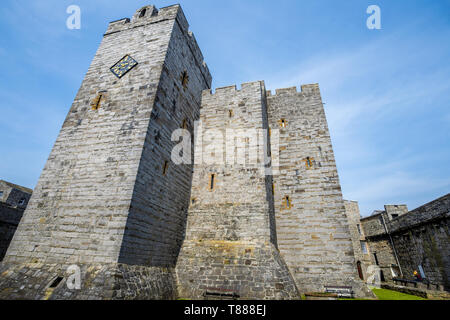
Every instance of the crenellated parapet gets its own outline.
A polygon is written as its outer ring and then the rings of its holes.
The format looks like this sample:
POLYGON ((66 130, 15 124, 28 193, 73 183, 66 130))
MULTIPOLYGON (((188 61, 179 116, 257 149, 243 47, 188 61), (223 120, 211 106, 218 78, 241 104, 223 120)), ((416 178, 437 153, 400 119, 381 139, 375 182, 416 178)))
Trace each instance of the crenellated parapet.
POLYGON ((300 89, 302 90, 298 91, 297 87, 292 87, 276 89, 274 94, 272 94, 271 90, 267 90, 267 97, 275 96, 292 95, 300 94, 304 96, 311 95, 320 95, 320 93, 319 84, 315 83, 317 84, 311 84, 301 85, 300 89))
POLYGON ((145 6, 136 11, 132 18, 125 18, 118 20, 110 22, 106 31, 105 36, 110 35, 108 34, 124 31, 126 30, 160 22, 164 20, 170 20, 177 19, 183 29, 187 31, 189 25, 188 24, 182 12, 180 14, 181 8, 179 5, 168 6, 159 10, 154 6, 153 5, 149 6, 145 6))
POLYGON ((202 95, 204 98, 218 96, 231 96, 237 94, 242 94, 248 92, 253 92, 256 90, 260 90, 262 87, 265 91, 265 86, 264 81, 252 81, 254 82, 249 82, 243 83, 240 85, 241 89, 238 89, 237 85, 233 85, 216 88, 214 92, 210 89, 202 91, 202 95))
POLYGON ((240 84, 240 90, 237 85, 233 85, 216 88, 214 93, 212 89, 204 90, 202 94, 203 97, 220 96, 231 95, 248 91, 249 93, 256 88, 263 88, 266 93, 267 98, 274 97, 289 96, 298 95, 304 97, 312 95, 320 95, 320 91, 319 84, 308 84, 300 86, 300 92, 296 87, 292 87, 276 89, 274 95, 271 90, 265 90, 265 81, 254 81, 240 84))
POLYGON ((194 35, 193 32, 189 31, 189 24, 180 5, 179 4, 160 8, 159 10, 153 5, 143 7, 136 11, 132 18, 125 18, 111 22, 110 22, 104 37, 117 33, 131 30, 165 21, 175 20, 177 24, 186 38, 187 43, 193 55, 205 78, 206 82, 211 82, 212 78, 208 67, 194 35))

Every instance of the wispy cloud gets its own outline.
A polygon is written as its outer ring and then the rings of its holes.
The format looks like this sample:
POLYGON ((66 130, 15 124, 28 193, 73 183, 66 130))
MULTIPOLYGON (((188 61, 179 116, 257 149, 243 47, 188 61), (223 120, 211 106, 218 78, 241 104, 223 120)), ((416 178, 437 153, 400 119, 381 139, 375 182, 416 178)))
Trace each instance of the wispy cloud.
MULTIPOLYGON (((431 201, 431 197, 450 189, 450 180, 448 170, 444 175, 437 169, 433 170, 423 165, 433 161, 441 166, 450 160, 450 144, 442 145, 443 151, 433 150, 433 154, 426 152, 420 142, 414 143, 416 136, 415 128, 423 127, 427 135, 440 134, 432 131, 434 127, 443 122, 438 116, 448 111, 450 86, 450 65, 442 62, 444 57, 450 58, 450 46, 443 44, 444 39, 450 36, 450 29, 442 30, 440 35, 415 34, 416 39, 412 39, 408 28, 404 28, 374 41, 361 43, 359 47, 344 49, 335 53, 322 52, 286 72, 275 74, 267 82, 269 88, 273 89, 308 83, 320 83, 335 151, 345 198, 359 201, 362 211, 366 214, 375 209, 380 209, 388 202, 406 203, 413 207, 420 205, 420 201, 431 201), (405 144, 393 141, 403 136, 407 139, 405 144), (389 141, 389 135, 395 135, 388 146, 385 141, 389 141), (417 46, 417 42, 423 42, 422 48, 417 46), (405 118, 414 123, 404 123, 405 118)), ((443 116, 448 121, 448 113, 443 116)))
MULTIPOLYGON (((217 2, 198 0, 182 3, 205 56, 216 81, 224 85, 264 79, 268 88, 273 89, 309 83, 320 83, 345 198, 359 201, 363 213, 382 208, 386 202, 398 202, 416 206, 449 190, 450 137, 449 133, 450 115, 448 109, 450 102, 450 26, 442 11, 449 6, 437 3, 407 6, 386 2, 382 12, 390 12, 382 31, 364 33, 365 10, 358 0, 344 4, 333 1, 310 2, 286 1, 274 6, 272 1, 264 0, 243 3, 239 1, 217 2), (361 6, 361 12, 353 16, 355 6, 361 6), (339 23, 348 18, 349 25, 339 23)), ((1 141, 0 175, 16 182, 31 186, 35 183, 76 91, 109 21, 130 16, 140 7, 149 3, 145 0, 115 1, 110 0, 78 1, 82 11, 82 31, 68 31, 65 26, 67 6, 75 2, 66 0, 28 1, 22 0, 5 0, 0 13, 2 37, 0 41, 0 57, 9 59, 4 71, 7 76, 0 79, 0 106, 3 116, 0 120, 0 134, 11 138, 1 141)), ((155 1, 158 7, 172 4, 169 0, 155 1)))

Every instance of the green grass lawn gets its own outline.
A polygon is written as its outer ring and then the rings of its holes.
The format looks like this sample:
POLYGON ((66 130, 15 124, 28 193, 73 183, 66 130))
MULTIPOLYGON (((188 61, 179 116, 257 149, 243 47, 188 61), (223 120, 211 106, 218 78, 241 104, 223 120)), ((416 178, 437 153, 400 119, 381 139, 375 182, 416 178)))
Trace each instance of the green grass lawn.
MULTIPOLYGON (((377 296, 378 300, 404 300, 402 301, 409 300, 428 300, 414 295, 411 295, 395 291, 386 289, 381 289, 373 287, 369 287, 376 296, 377 296)), ((354 299, 342 298, 338 299, 341 300, 377 300, 375 299, 369 299, 359 298, 354 299)))
POLYGON ((379 300, 426 300, 426 299, 413 295, 406 294, 399 292, 385 289, 373 288, 372 290, 379 300))

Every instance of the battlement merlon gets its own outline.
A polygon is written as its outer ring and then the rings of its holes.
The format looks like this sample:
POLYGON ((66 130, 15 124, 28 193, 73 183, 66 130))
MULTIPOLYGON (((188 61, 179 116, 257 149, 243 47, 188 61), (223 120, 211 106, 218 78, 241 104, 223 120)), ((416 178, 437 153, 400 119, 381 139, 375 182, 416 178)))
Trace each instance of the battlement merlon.
POLYGON ((132 18, 125 18, 118 20, 110 22, 104 36, 123 31, 133 28, 135 28, 164 21, 177 19, 183 31, 187 32, 189 26, 183 13, 179 5, 175 5, 158 9, 152 5, 150 6, 145 6, 136 11, 132 18))
POLYGON ((275 95, 272 94, 271 90, 267 90, 266 93, 267 93, 267 97, 271 97, 285 95, 293 95, 297 94, 308 95, 320 95, 320 91, 319 84, 315 83, 317 84, 311 84, 301 85, 301 90, 299 91, 298 92, 297 87, 293 87, 277 89, 275 91, 275 95))
POLYGON ((212 89, 203 90, 202 95, 203 98, 208 98, 208 97, 212 98, 216 97, 233 96, 238 93, 244 93, 248 92, 251 93, 257 91, 265 91, 265 85, 264 81, 254 81, 250 82, 242 83, 240 89, 238 89, 237 85, 234 85, 216 88, 213 94, 212 89))
POLYGON ((109 23, 107 30, 104 35, 104 37, 120 32, 150 25, 170 20, 175 20, 181 30, 186 37, 189 46, 206 80, 210 83, 212 79, 209 69, 205 61, 202 53, 193 33, 189 29, 189 25, 180 4, 160 8, 159 10, 153 5, 145 6, 136 11, 132 18, 125 18, 118 20, 109 23))
POLYGON ((319 84, 311 84, 301 85, 301 90, 298 92, 297 87, 293 87, 277 89, 274 96, 270 90, 266 90, 264 81, 260 80, 260 81, 249 82, 241 84, 241 89, 238 89, 236 85, 221 87, 215 89, 214 94, 211 89, 204 90, 202 93, 202 97, 205 98, 219 96, 231 96, 237 93, 254 90, 255 88, 259 88, 266 93, 267 98, 289 95, 303 95, 301 96, 320 95, 320 91, 319 84))

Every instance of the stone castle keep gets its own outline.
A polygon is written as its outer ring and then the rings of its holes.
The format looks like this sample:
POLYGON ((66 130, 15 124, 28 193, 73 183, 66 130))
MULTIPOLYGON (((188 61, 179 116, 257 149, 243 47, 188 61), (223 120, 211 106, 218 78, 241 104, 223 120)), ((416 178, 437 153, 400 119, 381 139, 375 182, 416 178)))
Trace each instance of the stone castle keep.
POLYGON ((232 297, 246 299, 299 299, 304 292, 325 292, 327 288, 350 287, 357 297, 369 295, 355 268, 355 257, 329 132, 318 84, 304 85, 299 92, 295 87, 269 92, 261 81, 242 84, 239 90, 234 86, 211 90, 212 78, 179 4, 157 10, 154 6, 141 7, 132 18, 111 22, 77 94, 0 268, 0 299, 201 299, 211 297, 232 297), (171 141, 172 133, 181 128, 189 130, 195 139, 195 159, 210 149, 200 150, 194 123, 200 120, 204 130, 245 129, 251 128, 269 131, 264 141, 267 157, 277 156, 278 170, 272 174, 262 174, 258 168, 228 164, 174 164, 171 160, 172 149, 179 143, 171 141), (65 283, 71 265, 81 267, 81 289, 68 289, 65 283), (276 129, 278 138, 271 144, 276 129))

